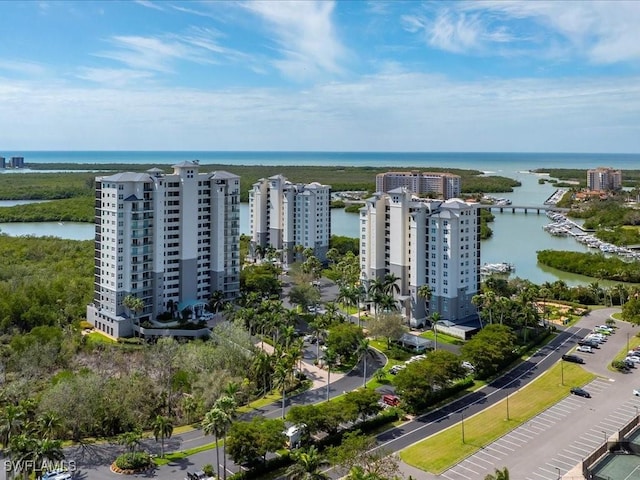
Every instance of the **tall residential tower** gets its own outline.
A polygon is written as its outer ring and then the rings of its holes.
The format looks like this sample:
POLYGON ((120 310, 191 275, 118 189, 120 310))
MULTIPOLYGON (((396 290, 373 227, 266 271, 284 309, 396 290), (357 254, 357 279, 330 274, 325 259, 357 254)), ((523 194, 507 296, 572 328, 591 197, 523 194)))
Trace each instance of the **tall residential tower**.
POLYGON ((460 176, 449 173, 421 172, 416 171, 406 171, 402 172, 391 172, 381 173, 376 175, 376 192, 388 192, 397 188, 404 187, 416 195, 431 194, 446 199, 459 197, 461 193, 461 180, 460 176))
POLYGON ((455 321, 476 315, 476 310, 471 300, 480 291, 480 214, 476 204, 467 203, 459 199, 438 201, 419 199, 405 188, 398 188, 386 193, 377 193, 367 201, 360 212, 361 234, 360 248, 361 280, 367 286, 375 279, 382 280, 386 274, 391 274, 398 278, 399 293, 395 295, 402 313, 413 326, 425 325, 428 317, 437 311, 443 320, 455 321), (432 292, 429 302, 419 296, 419 288, 426 284, 432 292))
POLYGON ((330 193, 330 186, 315 182, 308 184, 297 184, 290 182, 282 175, 275 175, 265 179, 261 179, 253 185, 249 193, 251 244, 252 254, 258 246, 263 249, 269 247, 282 251, 284 263, 291 263, 295 256, 295 247, 311 248, 318 259, 325 260, 331 234, 330 193))
POLYGON ((164 174, 158 169, 152 169, 145 173, 120 173, 96 178, 95 210, 96 214, 94 301, 87 308, 87 320, 104 333, 113 337, 131 336, 136 328, 132 321, 132 314, 123 304, 124 297, 131 295, 143 301, 144 307, 141 312, 134 312, 139 322, 154 321, 158 315, 188 306, 205 304, 214 292, 221 291, 228 300, 239 294, 240 263, 239 254, 239 221, 240 177, 226 172, 199 173, 199 163, 186 161, 173 166, 173 174, 164 174))

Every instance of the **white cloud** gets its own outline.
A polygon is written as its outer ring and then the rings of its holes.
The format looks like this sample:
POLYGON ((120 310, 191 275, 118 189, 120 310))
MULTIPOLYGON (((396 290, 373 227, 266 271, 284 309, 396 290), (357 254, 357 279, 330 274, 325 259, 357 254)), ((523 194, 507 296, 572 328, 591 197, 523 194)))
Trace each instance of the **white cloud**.
POLYGON ((38 76, 42 76, 46 72, 46 68, 42 65, 34 62, 16 61, 4 60, 0 60, 0 71, 4 70, 32 77, 38 76))
POLYGON ((275 61, 274 65, 286 76, 297 79, 313 78, 322 73, 339 73, 343 72, 342 63, 348 53, 338 38, 332 20, 332 14, 335 6, 333 1, 284 1, 280 2, 266 1, 243 2, 244 8, 258 16, 265 21, 275 36, 275 40, 278 45, 281 58, 275 61))
MULTIPOLYGON (((531 21, 542 31, 540 35, 526 39, 547 49, 558 48, 549 42, 555 34, 569 44, 573 55, 586 58, 595 63, 604 64, 620 62, 639 62, 640 55, 640 1, 599 1, 577 2, 545 1, 476 1, 452 3, 454 10, 445 10, 451 16, 450 23, 456 24, 467 15, 475 13, 475 19, 481 21, 480 25, 475 25, 477 31, 488 30, 492 22, 503 22, 502 28, 508 28, 512 21, 531 21)), ((439 15, 443 15, 443 9, 439 9, 439 15)), ((460 47, 466 46, 461 42, 460 47)))
POLYGON ((357 82, 333 82, 294 91, 261 88, 206 91, 178 88, 167 89, 150 86, 140 89, 123 88, 69 89, 58 86, 13 85, 0 81, 0 102, 7 111, 19 112, 21 121, 16 123, 10 116, 0 117, 0 126, 7 148, 21 149, 278 150, 473 151, 640 152, 640 78, 589 80, 552 80, 534 79, 455 82, 440 76, 389 71, 386 75, 369 76, 357 82))
POLYGON ((142 80, 148 80, 152 78, 153 74, 147 71, 124 69, 94 68, 81 68, 76 75, 79 78, 97 83, 115 87, 121 87, 129 85, 142 80))
POLYGON ((147 8, 156 9, 154 10, 164 11, 165 9, 160 5, 154 2, 147 0, 135 0, 135 4, 136 3, 147 8))

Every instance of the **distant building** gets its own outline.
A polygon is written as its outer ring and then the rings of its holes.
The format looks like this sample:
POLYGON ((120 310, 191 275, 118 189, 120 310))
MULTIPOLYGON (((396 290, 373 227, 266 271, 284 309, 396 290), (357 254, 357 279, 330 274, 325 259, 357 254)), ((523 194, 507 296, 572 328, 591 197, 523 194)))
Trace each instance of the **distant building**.
POLYGON ((461 180, 460 176, 448 173, 442 173, 411 171, 404 172, 391 172, 381 173, 376 175, 376 192, 388 192, 397 188, 404 187, 416 195, 435 194, 443 199, 456 198, 460 196, 461 192, 461 180))
POLYGON ((296 254, 295 247, 311 248, 318 259, 325 261, 331 234, 330 191, 331 187, 315 182, 308 184, 294 184, 281 175, 275 175, 265 179, 261 179, 253 185, 249 193, 250 228, 251 234, 251 254, 255 253, 257 246, 263 249, 271 247, 282 252, 284 263, 292 263, 296 254))
POLYGON ((609 191, 622 189, 622 177, 621 170, 616 170, 606 167, 599 167, 599 168, 587 170, 587 189, 594 191, 609 191))
POLYGON ((5 157, 0 156, 0 169, 5 169, 6 167, 6 161, 5 157))
POLYGON ((240 274, 239 241, 240 177, 224 171, 198 173, 199 163, 186 161, 173 166, 173 174, 164 174, 160 169, 152 169, 144 173, 125 172, 96 178, 95 204, 96 222, 94 300, 87 308, 87 320, 101 331, 115 338, 132 336, 137 327, 132 321, 132 315, 123 304, 124 297, 131 295, 143 301, 144 309, 135 315, 139 323, 147 321, 153 323, 160 314, 171 312, 176 314, 186 307, 202 309, 214 292, 221 291, 226 299, 233 299, 239 294, 240 274))
POLYGON ((11 157, 10 164, 11 167, 17 169, 24 168, 25 164, 24 163, 24 157, 18 156, 13 156, 15 157, 11 157))
POLYGON ((360 211, 361 237, 360 248, 361 280, 366 287, 374 280, 383 280, 386 274, 392 274, 400 279, 396 282, 400 292, 394 294, 403 314, 412 326, 425 325, 427 317, 436 312, 441 315, 441 320, 457 321, 476 315, 476 309, 471 300, 480 290, 480 211, 476 203, 467 203, 457 198, 444 201, 419 199, 406 188, 398 188, 386 193, 377 192, 360 211), (427 302, 417 294, 422 285, 428 285, 431 291, 431 299, 427 302))

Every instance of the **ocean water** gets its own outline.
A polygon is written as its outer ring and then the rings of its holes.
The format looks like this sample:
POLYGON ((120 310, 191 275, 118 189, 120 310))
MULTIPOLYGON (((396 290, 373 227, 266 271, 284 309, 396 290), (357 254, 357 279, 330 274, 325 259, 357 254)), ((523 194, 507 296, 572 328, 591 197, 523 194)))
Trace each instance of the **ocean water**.
POLYGON ((496 174, 548 168, 595 168, 601 166, 623 169, 640 169, 640 154, 545 153, 518 153, 392 152, 269 152, 217 151, 26 151, 20 152, 0 150, 0 155, 9 158, 13 156, 24 156, 26 164, 59 163, 67 163, 97 165, 110 163, 127 164, 156 164, 163 165, 177 163, 187 160, 199 160, 201 164, 246 165, 261 165, 284 166, 292 165, 347 166, 364 166, 398 168, 416 167, 423 168, 431 167, 473 169, 496 174))

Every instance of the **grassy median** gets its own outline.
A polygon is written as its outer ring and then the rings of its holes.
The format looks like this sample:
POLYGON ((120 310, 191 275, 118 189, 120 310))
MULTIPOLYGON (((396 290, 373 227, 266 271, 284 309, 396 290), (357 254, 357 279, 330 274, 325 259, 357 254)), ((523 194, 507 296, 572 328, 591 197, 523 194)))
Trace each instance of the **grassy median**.
POLYGON ((595 375, 585 371, 579 365, 565 362, 562 370, 559 362, 537 379, 517 392, 509 395, 509 419, 508 421, 506 399, 472 417, 464 419, 464 444, 462 437, 462 427, 460 423, 426 439, 400 452, 401 459, 408 464, 434 474, 439 474, 489 444, 556 403, 568 395, 571 386, 582 386, 594 379, 595 375), (564 375, 564 386, 560 383, 564 375))

